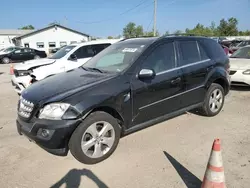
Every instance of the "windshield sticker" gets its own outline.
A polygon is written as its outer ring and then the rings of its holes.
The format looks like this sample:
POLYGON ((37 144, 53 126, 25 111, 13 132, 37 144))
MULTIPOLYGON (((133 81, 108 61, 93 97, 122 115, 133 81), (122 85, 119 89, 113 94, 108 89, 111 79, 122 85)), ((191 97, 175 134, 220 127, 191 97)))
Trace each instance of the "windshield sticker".
POLYGON ((124 52, 136 52, 137 50, 137 48, 125 48, 121 51, 124 52))

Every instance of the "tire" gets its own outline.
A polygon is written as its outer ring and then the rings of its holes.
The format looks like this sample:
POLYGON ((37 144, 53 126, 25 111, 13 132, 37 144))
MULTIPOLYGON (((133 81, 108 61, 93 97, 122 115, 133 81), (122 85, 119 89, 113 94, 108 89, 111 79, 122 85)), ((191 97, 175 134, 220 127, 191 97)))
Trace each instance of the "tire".
POLYGON ((40 56, 36 55, 35 54, 34 59, 40 59, 40 56))
POLYGON ((8 57, 4 57, 3 59, 2 57, 2 63, 5 64, 9 64, 10 63, 10 59, 8 57))
POLYGON ((108 158, 115 150, 119 142, 120 137, 121 133, 121 129, 116 118, 105 112, 97 111, 92 113, 85 119, 83 121, 76 129, 73 133, 69 141, 69 147, 70 151, 75 158, 80 162, 86 164, 95 164, 100 162, 108 158), (105 123, 107 130, 112 129, 103 134, 107 135, 105 136, 97 138, 95 133, 97 133, 99 136, 103 129, 105 123), (108 140, 114 143, 108 147, 102 139, 108 140), (97 151, 101 151, 101 154, 97 151), (103 122, 103 127, 101 126, 103 122))
POLYGON ((205 98, 203 105, 201 108, 201 111, 203 115, 210 117, 217 115, 222 109, 223 108, 225 96, 225 92, 222 86, 218 84, 214 83, 212 83, 207 92, 205 98))

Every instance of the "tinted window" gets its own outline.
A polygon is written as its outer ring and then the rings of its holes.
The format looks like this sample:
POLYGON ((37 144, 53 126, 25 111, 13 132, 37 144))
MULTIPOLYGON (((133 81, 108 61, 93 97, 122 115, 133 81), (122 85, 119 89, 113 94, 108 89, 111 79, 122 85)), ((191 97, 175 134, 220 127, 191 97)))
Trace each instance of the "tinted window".
POLYGON ((108 44, 104 44, 92 45, 93 51, 94 49, 95 54, 97 54, 103 50, 104 49, 111 45, 110 43, 106 43, 108 44))
POLYGON ((32 52, 34 50, 27 48, 26 49, 25 47, 24 52, 32 52))
POLYGON ((187 65, 191 63, 194 63, 200 61, 200 57, 199 52, 197 46, 197 42, 195 41, 181 41, 179 42, 180 58, 180 66, 187 65))
POLYGON ((95 54, 95 53, 91 46, 83 46, 81 47, 74 52, 74 53, 78 59, 85 58, 93 57, 95 54))
POLYGON ((24 51, 24 49, 20 49, 13 52, 17 54, 19 53, 23 53, 24 51))
POLYGON ((213 58, 218 58, 227 56, 224 50, 221 46, 221 45, 214 41, 214 40, 209 39, 205 39, 201 41, 200 41, 203 47, 207 47, 205 48, 207 49, 209 54, 208 55, 213 58))
POLYGON ((171 69, 175 67, 175 54, 174 47, 173 43, 164 43, 166 44, 162 44, 154 49, 146 59, 142 67, 144 69, 152 69, 157 73, 165 71, 171 69))

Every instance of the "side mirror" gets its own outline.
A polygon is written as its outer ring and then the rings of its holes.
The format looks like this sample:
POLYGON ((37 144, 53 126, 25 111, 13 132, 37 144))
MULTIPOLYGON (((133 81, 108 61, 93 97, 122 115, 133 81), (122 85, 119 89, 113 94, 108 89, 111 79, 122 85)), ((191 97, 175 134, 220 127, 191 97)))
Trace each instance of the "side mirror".
POLYGON ((138 77, 140 79, 151 79, 155 76, 155 72, 153 70, 149 69, 143 69, 139 72, 138 77))
POLYGON ((75 54, 71 54, 70 56, 70 60, 76 61, 77 60, 77 56, 75 54))

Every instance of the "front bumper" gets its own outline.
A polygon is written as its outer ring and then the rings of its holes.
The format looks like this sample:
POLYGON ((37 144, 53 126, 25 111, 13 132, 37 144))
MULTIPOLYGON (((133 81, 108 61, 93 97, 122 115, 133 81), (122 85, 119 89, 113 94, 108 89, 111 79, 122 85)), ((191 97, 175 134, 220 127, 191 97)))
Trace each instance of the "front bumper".
POLYGON ((20 94, 22 91, 30 85, 30 82, 32 78, 29 75, 25 76, 16 77, 15 75, 12 75, 11 81, 13 86, 15 87, 15 91, 20 94))
POLYGON ((19 117, 18 117, 16 121, 17 130, 20 135, 25 135, 29 140, 34 142, 42 148, 46 150, 48 152, 55 155, 63 156, 67 155, 68 151, 68 142, 72 134, 75 129, 79 124, 82 121, 78 120, 53 120, 37 119, 33 119, 28 123, 24 121, 19 117), (47 136, 44 136, 42 133, 43 130, 47 130, 47 136))
POLYGON ((250 75, 246 75, 242 73, 246 70, 230 70, 231 84, 231 85, 240 86, 250 86, 250 75))

